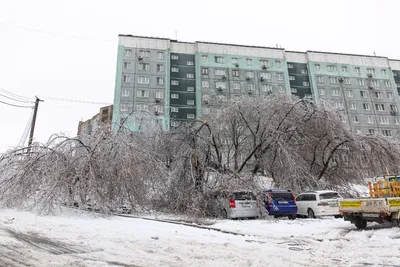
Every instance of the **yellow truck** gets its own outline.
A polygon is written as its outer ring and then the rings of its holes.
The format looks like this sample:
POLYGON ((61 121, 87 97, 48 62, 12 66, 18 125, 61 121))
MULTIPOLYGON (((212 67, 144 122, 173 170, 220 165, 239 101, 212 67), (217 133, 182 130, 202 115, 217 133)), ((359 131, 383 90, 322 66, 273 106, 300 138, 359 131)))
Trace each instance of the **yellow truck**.
POLYGON ((376 222, 380 223, 389 222, 400 223, 400 176, 396 175, 386 175, 373 178, 372 181, 368 181, 369 192, 370 198, 346 199, 338 199, 339 211, 344 218, 345 221, 349 221, 354 224, 359 229, 363 229, 367 226, 367 222, 376 222))

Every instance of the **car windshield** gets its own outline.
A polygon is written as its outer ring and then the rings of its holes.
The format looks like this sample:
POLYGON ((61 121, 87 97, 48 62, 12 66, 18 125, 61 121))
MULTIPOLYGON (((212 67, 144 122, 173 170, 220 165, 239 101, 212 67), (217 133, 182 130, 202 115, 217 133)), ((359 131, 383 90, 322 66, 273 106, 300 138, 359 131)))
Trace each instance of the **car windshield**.
POLYGON ((271 192, 271 196, 273 200, 293 200, 293 197, 291 193, 289 192, 271 192))
POLYGON ((255 200, 256 198, 254 194, 250 192, 236 192, 232 194, 232 199, 237 200, 255 200))
POLYGON ((335 192, 331 192, 327 193, 324 193, 319 195, 319 197, 321 200, 324 199, 335 199, 340 198, 339 194, 335 192))

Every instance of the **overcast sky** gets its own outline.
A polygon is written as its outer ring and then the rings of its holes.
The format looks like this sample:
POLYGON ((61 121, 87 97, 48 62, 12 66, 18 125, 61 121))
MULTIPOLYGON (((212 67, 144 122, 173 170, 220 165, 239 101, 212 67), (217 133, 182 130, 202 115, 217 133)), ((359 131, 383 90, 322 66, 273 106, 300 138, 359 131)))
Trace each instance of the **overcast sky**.
MULTIPOLYGON (((85 101, 112 103, 114 88, 118 34, 126 34, 174 38, 176 30, 180 41, 206 41, 265 46, 281 45, 284 49, 300 51, 313 50, 373 55, 374 50, 377 55, 400 59, 397 28, 400 2, 396 0, 323 0, 285 0, 276 1, 262 0, 230 1, 226 0, 200 1, 148 0, 144 1, 122 0, 107 1, 97 0, 16 0, 10 1, 0 0, 0 88, 25 97, 41 96, 45 101, 40 106, 36 125, 35 140, 45 142, 51 134, 63 132, 75 136, 79 120, 85 120, 97 113, 101 105, 54 101, 47 97, 54 97, 85 101)), ((23 133, 31 113, 31 109, 11 107, 0 103, 0 153, 17 145, 23 133)), ((0 101, 9 100, 0 96, 0 101)))

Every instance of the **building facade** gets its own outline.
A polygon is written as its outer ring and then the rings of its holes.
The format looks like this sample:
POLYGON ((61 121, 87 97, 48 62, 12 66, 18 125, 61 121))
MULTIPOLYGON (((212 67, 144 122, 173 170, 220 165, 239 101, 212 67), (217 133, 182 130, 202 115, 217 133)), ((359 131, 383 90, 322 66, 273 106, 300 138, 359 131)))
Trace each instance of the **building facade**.
POLYGON ((341 111, 343 122, 348 124, 354 132, 368 134, 380 133, 389 137, 396 135, 399 128, 400 61, 384 57, 331 53, 311 51, 303 52, 286 51, 280 48, 275 48, 201 42, 188 43, 164 38, 155 38, 126 35, 120 35, 119 40, 113 118, 113 129, 123 125, 133 131, 140 130, 139 115, 145 115, 152 118, 166 129, 177 126, 184 121, 204 119, 209 114, 217 112, 222 101, 244 95, 263 97, 273 93, 293 94, 299 97, 309 97, 318 102, 328 103, 341 111))
POLYGON ((111 131, 111 127, 113 111, 113 105, 112 105, 100 108, 100 111, 90 119, 85 121, 80 121, 78 125, 78 129, 77 136, 79 137, 88 136, 93 134, 97 131, 99 130, 106 131, 106 132, 111 131))

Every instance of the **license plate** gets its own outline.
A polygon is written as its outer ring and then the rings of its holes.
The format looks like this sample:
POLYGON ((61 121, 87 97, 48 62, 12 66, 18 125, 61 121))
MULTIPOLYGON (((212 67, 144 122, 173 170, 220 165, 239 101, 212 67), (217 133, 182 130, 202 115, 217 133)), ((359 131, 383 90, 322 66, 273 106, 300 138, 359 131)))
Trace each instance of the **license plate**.
POLYGON ((380 216, 379 214, 371 214, 363 213, 363 217, 371 217, 376 218, 380 216))
POLYGON ((240 205, 244 208, 249 208, 252 206, 249 204, 242 204, 240 205))
POLYGON ((278 201, 278 204, 288 204, 288 201, 278 201))

